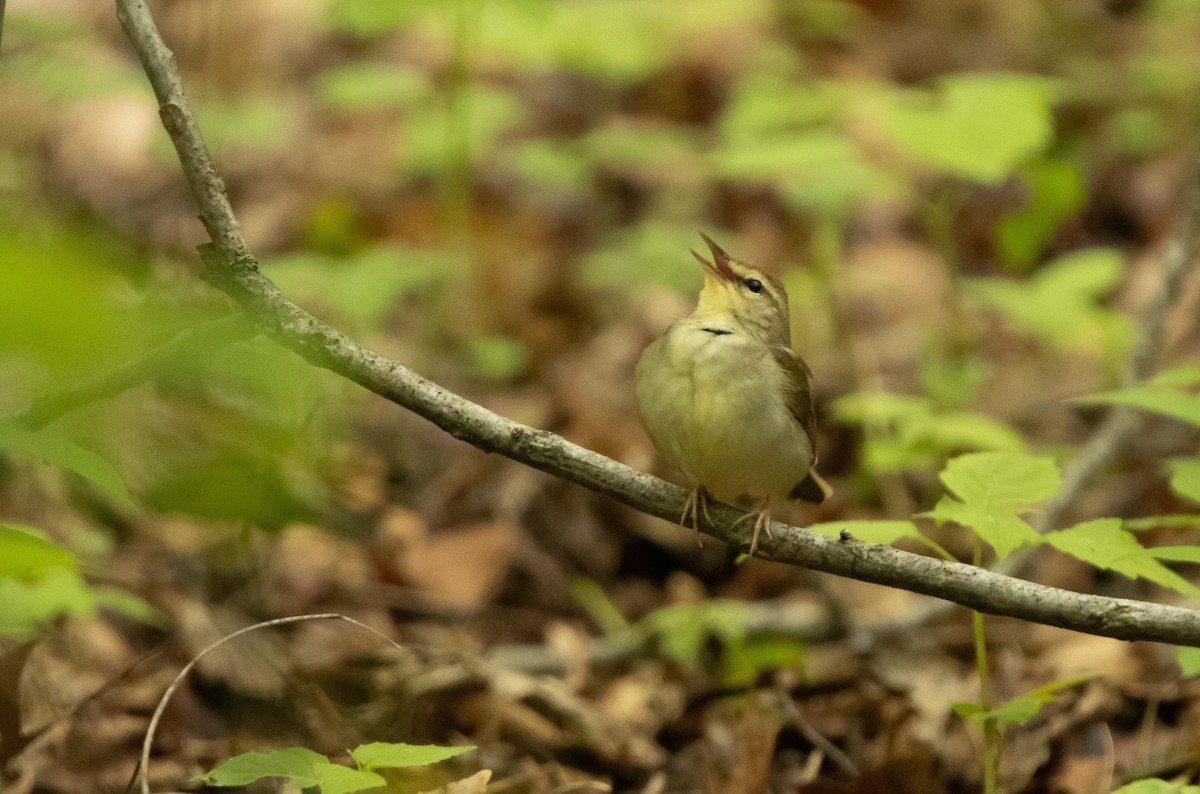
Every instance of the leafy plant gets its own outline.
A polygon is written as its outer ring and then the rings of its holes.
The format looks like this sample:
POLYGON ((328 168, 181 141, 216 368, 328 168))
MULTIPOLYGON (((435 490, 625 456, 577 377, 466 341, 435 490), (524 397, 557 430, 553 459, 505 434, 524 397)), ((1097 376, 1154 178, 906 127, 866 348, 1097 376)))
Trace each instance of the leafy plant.
POLYGON ((1016 451, 1023 449, 1024 443, 1019 434, 1002 422, 979 412, 938 410, 931 399, 883 392, 863 392, 840 398, 833 404, 834 416, 838 421, 872 428, 873 432, 866 434, 862 448, 863 466, 872 473, 927 470, 942 465, 952 452, 974 450, 1016 451))
POLYGON ((933 93, 896 93, 886 96, 881 109, 882 128, 894 144, 911 157, 943 173, 983 184, 993 184, 1008 178, 1016 168, 1046 148, 1053 135, 1051 107, 1058 91, 1057 84, 1047 78, 1031 74, 999 73, 956 74, 942 78, 933 93))
POLYGON ((306 748, 293 747, 267 752, 249 752, 230 758, 199 779, 206 784, 223 787, 242 786, 269 777, 283 778, 296 787, 315 788, 323 794, 348 794, 387 785, 387 780, 375 770, 391 768, 403 768, 433 764, 475 749, 473 746, 453 747, 376 742, 360 746, 349 752, 357 767, 352 768, 331 762, 328 758, 306 748))
POLYGON ((1001 724, 1016 725, 1023 725, 1040 711, 1043 706, 1056 699, 1060 692, 1091 679, 1093 676, 1082 676, 1048 683, 984 711, 977 703, 960 703, 953 706, 954 712, 974 723, 981 724, 988 720, 993 720, 1001 724))
POLYGON ((1031 279, 1020 281, 997 279, 974 279, 969 284, 969 291, 984 303, 1000 311, 1016 329, 1032 334, 1047 344, 1060 349, 1089 349, 1111 361, 1118 359, 1127 349, 1131 339, 1132 326, 1128 316, 1103 307, 1099 301, 1119 283, 1122 271, 1122 255, 1114 249, 1092 248, 1065 255, 1044 266, 1031 279))

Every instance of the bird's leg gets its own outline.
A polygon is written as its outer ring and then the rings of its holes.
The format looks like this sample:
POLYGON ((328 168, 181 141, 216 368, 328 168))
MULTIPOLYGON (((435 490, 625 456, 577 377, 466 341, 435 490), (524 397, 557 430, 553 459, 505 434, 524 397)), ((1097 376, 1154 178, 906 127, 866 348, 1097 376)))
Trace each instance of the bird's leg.
POLYGON ((735 527, 743 521, 754 518, 753 531, 748 556, 754 556, 757 548, 760 533, 765 527, 768 537, 772 537, 770 507, 770 497, 767 496, 757 511, 748 512, 733 523, 735 527))
POLYGON ((691 519, 690 524, 695 529, 698 547, 703 548, 702 538, 699 525, 699 518, 701 513, 706 521, 711 521, 707 508, 708 492, 704 485, 698 485, 690 494, 685 504, 680 519, 681 526, 688 526, 689 515, 691 519))

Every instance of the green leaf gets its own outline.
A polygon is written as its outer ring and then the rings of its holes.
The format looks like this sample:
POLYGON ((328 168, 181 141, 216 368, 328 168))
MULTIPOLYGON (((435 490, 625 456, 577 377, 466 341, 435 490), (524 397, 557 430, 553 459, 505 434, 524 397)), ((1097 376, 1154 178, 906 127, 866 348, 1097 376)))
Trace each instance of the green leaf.
POLYGON ((1133 534, 1123 528, 1120 519, 1106 518, 1084 522, 1068 529, 1047 533, 1043 539, 1053 547, 1102 569, 1112 570, 1130 578, 1143 578, 1187 595, 1200 594, 1199 590, 1183 578, 1166 567, 1156 558, 1160 554, 1171 555, 1169 550, 1145 549, 1133 534))
POLYGON ((387 780, 372 772, 352 769, 331 763, 326 757, 302 747, 292 747, 266 752, 249 752, 230 758, 201 778, 207 784, 221 787, 242 786, 267 777, 281 777, 287 779, 292 785, 303 788, 319 786, 323 794, 345 794, 385 785, 387 780))
POLYGON ((950 461, 939 477, 952 495, 943 497, 928 515, 940 522, 951 521, 971 529, 994 548, 998 557, 1003 558, 1022 545, 1040 543, 1040 535, 1017 514, 1056 493, 1060 483, 1057 466, 1051 458, 1037 457, 1019 452, 979 452, 959 456, 950 461))
POLYGON ((407 108, 434 97, 434 89, 428 77, 420 70, 385 64, 360 63, 346 64, 322 73, 317 78, 317 91, 320 102, 327 107, 340 111, 360 111, 389 110, 407 108))
POLYGON ((89 614, 94 611, 95 604, 92 591, 74 570, 56 566, 39 579, 28 581, 11 578, 0 578, 0 635, 23 637, 33 635, 40 625, 62 614, 89 614))
POLYGON ((1156 386, 1166 388, 1185 388, 1200 385, 1200 360, 1192 360, 1160 372, 1151 379, 1150 384, 1156 386))
POLYGON ((1200 794, 1200 786, 1174 784, 1160 779, 1149 778, 1132 782, 1113 791, 1112 794, 1200 794))
POLYGON ((1200 503, 1200 458, 1182 458, 1172 460, 1167 464, 1170 471, 1170 485, 1174 492, 1196 503, 1200 503))
POLYGON ((1200 648, 1181 646, 1176 648, 1176 659, 1180 669, 1182 677, 1187 678, 1200 674, 1200 648))
POLYGON ((692 604, 683 604, 664 607, 648 615, 639 625, 656 636, 664 655, 688 667, 697 666, 705 642, 712 636, 725 643, 742 641, 746 634, 746 606, 744 602, 718 599, 692 604))
POLYGON ((927 515, 939 523, 952 522, 968 528, 993 547, 998 558, 1002 560, 1022 545, 1038 545, 1043 540, 1034 528, 1014 513, 974 504, 965 504, 944 496, 927 515))
POLYGON ((1018 165, 1045 149, 1053 135, 1050 107, 1053 81, 1035 75, 1011 73, 974 73, 953 75, 940 80, 936 97, 898 97, 884 105, 883 129, 896 145, 913 157, 952 175, 983 183, 997 183, 1007 178, 1018 165))
POLYGON ((56 436, 45 430, 31 431, 11 422, 0 423, 0 450, 44 461, 76 473, 98 487, 114 499, 125 504, 130 504, 131 500, 120 475, 112 464, 99 455, 66 439, 56 436))
POLYGON ((1045 704, 1055 700, 1061 691, 1092 679, 1093 675, 1085 675, 1051 682, 1002 703, 989 710, 984 710, 978 704, 970 703, 955 704, 952 709, 961 716, 980 725, 987 720, 1019 725, 1023 725, 1040 711, 1045 704))
POLYGON ((73 554, 50 541, 40 529, 16 523, 2 522, 0 526, 0 577, 31 579, 41 578, 55 568, 75 569, 75 559, 73 554))
POLYGON ((528 352, 524 344, 519 340, 504 336, 494 335, 478 337, 472 340, 470 346, 471 361, 476 371, 485 377, 501 379, 514 377, 523 372, 528 362, 528 352))
POLYGON ((1165 388, 1152 383, 1124 389, 1079 398, 1075 401, 1085 404, 1105 404, 1128 405, 1175 418, 1200 428, 1200 396, 1180 391, 1173 388, 1165 388))
POLYGON ((1002 257, 1009 263, 1027 266, 1032 265, 1060 224, 1083 206, 1086 194, 1078 169, 1072 164, 1055 160, 1039 159, 1028 164, 1020 174, 1029 187, 1031 195, 1027 204, 1019 210, 1003 218, 998 225, 998 248, 1002 257))
POLYGON ((630 624, 609 597, 602 587, 594 580, 580 577, 571 578, 568 587, 570 600, 583 609, 607 636, 630 629, 630 624))
POLYGON ((803 644, 794 637, 769 635, 748 636, 741 642, 727 642, 722 658, 722 676, 725 683, 734 686, 750 684, 764 672, 786 669, 802 671, 805 653, 803 644))
POLYGON ((995 509, 1018 511, 1054 495, 1061 484, 1057 466, 1052 458, 1034 456, 1018 452, 980 452, 961 455, 950 461, 940 475, 941 482, 961 501, 995 509))
POLYGON ((1074 252, 1059 258, 1043 267, 1032 279, 1021 281, 1001 279, 975 279, 968 282, 969 289, 977 299, 1003 313, 1008 322, 1019 330, 1032 334, 1049 344, 1068 349, 1083 348, 1111 357, 1124 350, 1129 343, 1131 326, 1128 318, 1101 305, 1098 301, 1119 282, 1122 271, 1122 257, 1117 250, 1104 248, 1093 248, 1074 252))
POLYGON ((420 766, 437 763, 443 760, 474 750, 476 746, 461 746, 413 745, 401 743, 390 743, 377 742, 363 745, 351 751, 351 755, 360 767, 371 770, 382 768, 390 768, 420 766))

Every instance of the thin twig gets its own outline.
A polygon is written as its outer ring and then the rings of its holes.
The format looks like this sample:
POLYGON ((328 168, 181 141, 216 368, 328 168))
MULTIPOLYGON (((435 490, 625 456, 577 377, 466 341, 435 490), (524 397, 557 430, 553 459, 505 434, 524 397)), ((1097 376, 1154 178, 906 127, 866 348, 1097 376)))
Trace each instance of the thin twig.
MULTIPOLYGON (((171 135, 213 243, 201 246, 208 281, 238 302, 266 334, 315 365, 329 369, 422 416, 449 433, 487 452, 496 452, 615 499, 650 515, 676 521, 688 494, 682 489, 571 443, 552 433, 515 423, 442 388, 400 364, 363 348, 287 300, 252 259, 188 106, 169 50, 163 43, 143 0, 117 0, 118 16, 138 53, 157 95, 167 132, 171 135)), ((776 523, 759 548, 759 557, 939 597, 977 610, 1120 639, 1152 640, 1200 647, 1200 613, 1184 608, 1076 593, 1026 582, 962 564, 940 561, 888 547, 831 538, 806 529, 776 523)), ((716 502, 700 528, 727 543, 745 545, 749 529, 734 526, 742 512, 716 502)))
POLYGON ((284 617, 254 624, 235 631, 221 638, 199 652, 183 667, 161 697, 149 723, 143 742, 142 751, 139 763, 138 776, 142 794, 150 794, 148 775, 148 769, 151 749, 158 724, 171 698, 188 674, 202 658, 225 643, 255 630, 311 620, 339 619, 350 623, 376 635, 403 652, 404 647, 375 629, 350 617, 337 613, 322 613, 284 617))

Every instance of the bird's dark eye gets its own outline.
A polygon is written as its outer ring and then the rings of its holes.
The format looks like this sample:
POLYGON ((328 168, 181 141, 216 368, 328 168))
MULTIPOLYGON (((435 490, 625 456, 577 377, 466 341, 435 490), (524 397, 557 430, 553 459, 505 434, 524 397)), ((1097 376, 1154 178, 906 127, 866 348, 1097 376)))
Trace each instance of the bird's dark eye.
POLYGON ((744 280, 744 285, 753 293, 760 293, 764 290, 764 285, 759 279, 749 278, 744 280))

